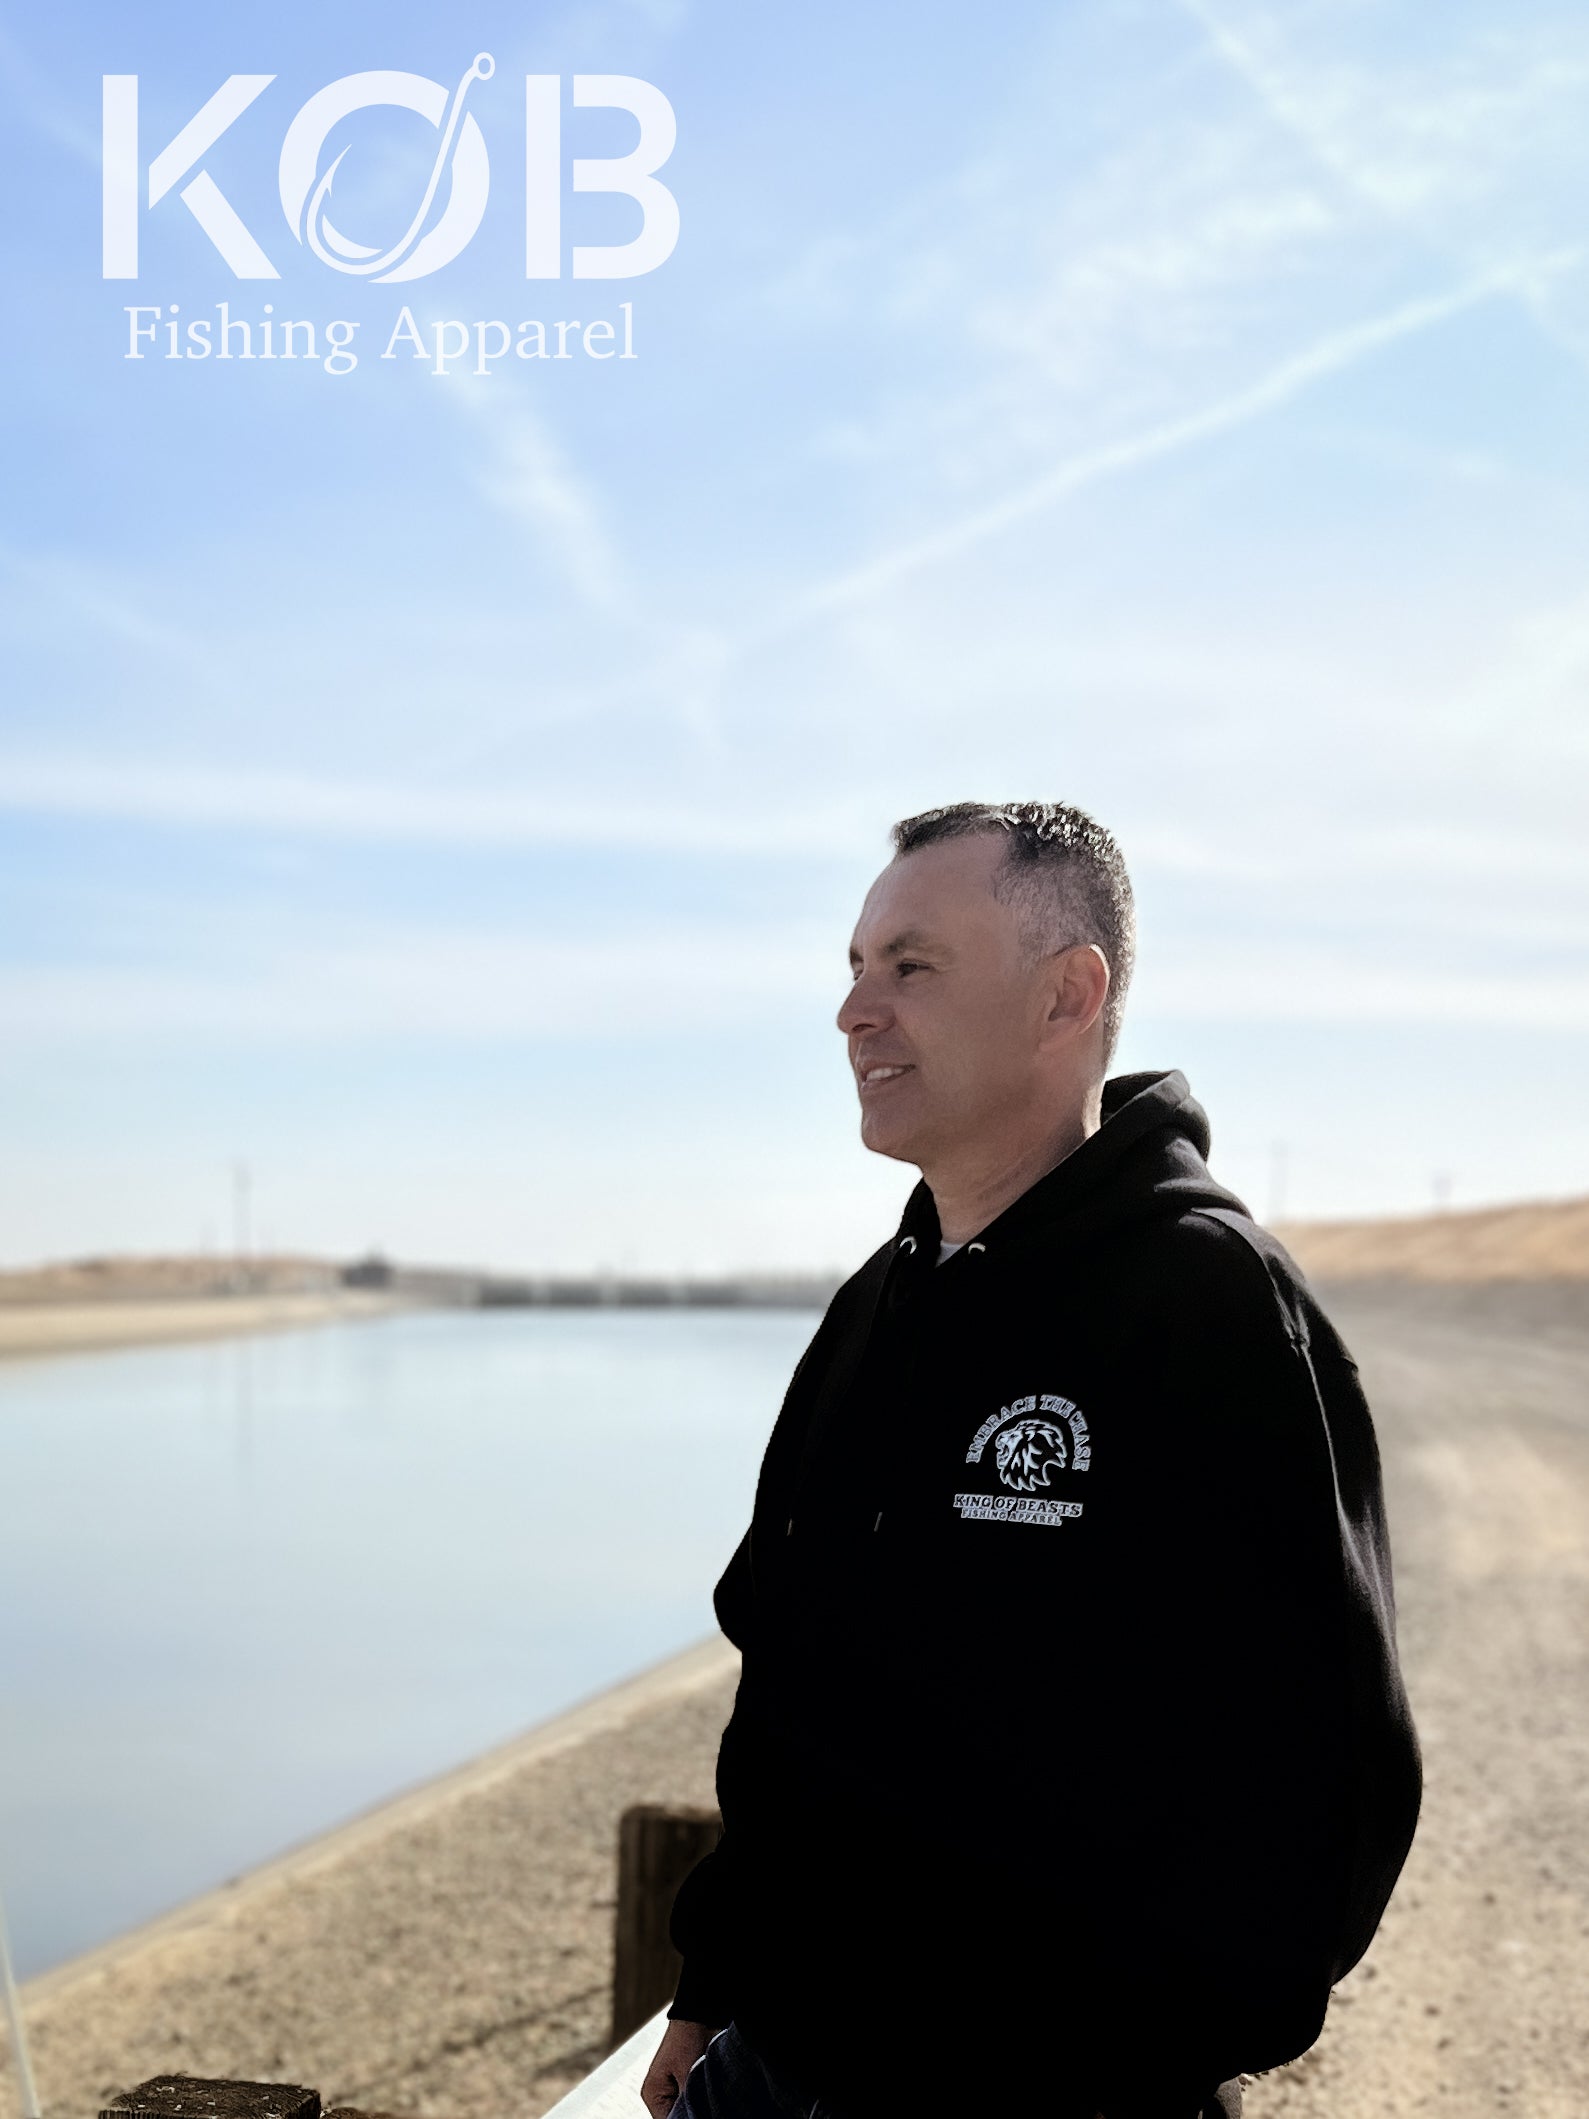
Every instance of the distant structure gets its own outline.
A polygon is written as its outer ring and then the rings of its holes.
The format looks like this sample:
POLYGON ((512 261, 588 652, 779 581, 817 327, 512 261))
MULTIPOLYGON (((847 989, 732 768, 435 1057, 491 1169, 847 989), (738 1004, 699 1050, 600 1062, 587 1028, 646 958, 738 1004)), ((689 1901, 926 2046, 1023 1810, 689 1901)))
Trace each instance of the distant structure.
POLYGON ((248 1164, 239 1158, 232 1166, 233 1251, 233 1290, 241 1293, 250 1289, 252 1282, 250 1215, 252 1176, 248 1164))
MULTIPOLYGON (((472 1268, 410 1265, 373 1250, 345 1262, 296 1254, 249 1254, 246 1289, 252 1295, 329 1294, 339 1290, 388 1296, 404 1304, 475 1309, 541 1307, 564 1308, 824 1308, 844 1276, 838 1271, 809 1274, 750 1273, 709 1278, 626 1275, 608 1271, 519 1276, 472 1268)), ((0 1311, 56 1304, 165 1303, 234 1297, 242 1292, 237 1257, 198 1253, 172 1256, 95 1256, 0 1272, 0 1311)))
POLYGON ((612 1307, 641 1308, 824 1308, 843 1278, 837 1272, 823 1275, 749 1275, 711 1279, 619 1277, 611 1276, 481 1277, 475 1299, 480 1308, 552 1307, 557 1308, 612 1307))
POLYGON ((393 1286, 394 1270, 390 1262, 378 1252, 372 1252, 343 1266, 339 1277, 344 1287, 369 1290, 387 1290, 393 1286))

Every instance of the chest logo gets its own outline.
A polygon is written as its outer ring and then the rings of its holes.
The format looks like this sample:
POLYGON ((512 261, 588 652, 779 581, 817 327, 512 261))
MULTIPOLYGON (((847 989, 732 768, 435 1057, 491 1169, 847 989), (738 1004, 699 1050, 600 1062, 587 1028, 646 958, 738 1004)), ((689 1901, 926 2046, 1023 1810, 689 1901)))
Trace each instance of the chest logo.
POLYGON ((1030 1492, 1049 1485, 1053 1471, 1065 1469, 1068 1459, 1068 1437, 1064 1431, 1049 1421, 1029 1418, 1018 1421, 998 1432, 993 1445, 999 1478, 1008 1487, 1019 1492, 1030 1492))
POLYGON ((990 1441, 997 1478, 1007 1492, 957 1493, 954 1504, 963 1519, 1058 1524, 1082 1515, 1082 1502, 1056 1497, 1016 1501, 1013 1496, 1035 1496, 1050 1488, 1056 1473, 1085 1472, 1090 1466, 1091 1444, 1087 1418, 1073 1402, 1055 1393, 1018 1397, 981 1423, 966 1453, 967 1464, 981 1464, 990 1441))

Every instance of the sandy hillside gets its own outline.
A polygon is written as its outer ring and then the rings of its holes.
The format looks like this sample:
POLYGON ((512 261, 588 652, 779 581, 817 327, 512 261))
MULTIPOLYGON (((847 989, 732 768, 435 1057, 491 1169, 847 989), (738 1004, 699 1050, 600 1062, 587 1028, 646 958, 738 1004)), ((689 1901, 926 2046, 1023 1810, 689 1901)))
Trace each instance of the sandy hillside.
POLYGON ((196 1300, 245 1291, 255 1294, 297 1294, 330 1292, 342 1286, 342 1266, 330 1260, 296 1255, 258 1255, 241 1262, 218 1254, 155 1255, 119 1254, 59 1261, 0 1271, 0 1309, 55 1303, 82 1305, 104 1302, 196 1300))
POLYGON ((203 1255, 116 1255, 77 1259, 0 1272, 0 1357, 32 1357, 272 1331, 381 1315, 424 1296, 420 1289, 348 1284, 346 1267, 334 1261, 295 1255, 257 1255, 244 1260, 203 1255))
POLYGON ((404 1305, 401 1298, 366 1290, 334 1288, 323 1291, 228 1294, 192 1298, 73 1302, 64 1300, 27 1304, 0 1304, 0 1357, 34 1358, 285 1330, 383 1316, 404 1305))
POLYGON ((1333 1281, 1362 1278, 1399 1278, 1421 1282, 1480 1282, 1544 1280, 1589 1280, 1589 1197, 1397 1218, 1281 1224, 1275 1230, 1311 1279, 1333 1281))

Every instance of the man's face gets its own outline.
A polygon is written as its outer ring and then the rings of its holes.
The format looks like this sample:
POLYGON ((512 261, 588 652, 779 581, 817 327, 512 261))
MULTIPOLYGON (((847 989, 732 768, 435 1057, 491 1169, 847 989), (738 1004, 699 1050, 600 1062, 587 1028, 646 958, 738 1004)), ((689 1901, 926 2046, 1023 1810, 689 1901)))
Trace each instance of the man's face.
POLYGON ((862 1140, 869 1149, 922 1166, 997 1138, 1031 1108, 1043 1085, 1036 1048, 1048 998, 1044 980, 1024 959, 1015 915, 992 895, 993 878, 1006 853, 1003 835, 978 835, 931 844, 890 863, 867 894, 850 949, 854 983, 836 1019, 847 1040, 860 1098, 862 1140))

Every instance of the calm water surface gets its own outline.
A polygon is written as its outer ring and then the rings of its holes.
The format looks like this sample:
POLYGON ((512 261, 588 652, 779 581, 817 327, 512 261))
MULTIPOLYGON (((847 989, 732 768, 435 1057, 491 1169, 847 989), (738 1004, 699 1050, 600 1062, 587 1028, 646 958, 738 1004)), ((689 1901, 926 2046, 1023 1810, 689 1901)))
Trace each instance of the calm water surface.
POLYGON ((747 1520, 760 1452, 789 1374, 818 1321, 812 1312, 496 1312, 421 1313, 260 1338, 0 1366, 0 1877, 19 1974, 37 1972, 524 1728, 712 1631, 710 1588, 747 1520))

